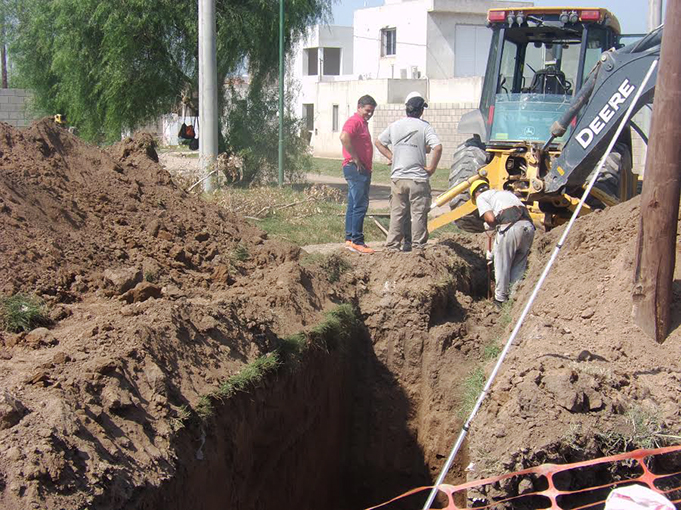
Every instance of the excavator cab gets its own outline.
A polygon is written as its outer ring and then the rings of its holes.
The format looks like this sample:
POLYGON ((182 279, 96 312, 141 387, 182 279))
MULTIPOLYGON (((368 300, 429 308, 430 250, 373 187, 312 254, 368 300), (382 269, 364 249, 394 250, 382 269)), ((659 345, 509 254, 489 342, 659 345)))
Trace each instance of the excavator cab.
MULTIPOLYGON (((491 9, 488 14, 489 25, 493 32, 487 69, 479 111, 484 122, 481 137, 484 143, 502 147, 520 141, 545 141, 549 139, 551 125, 569 107, 573 94, 579 89, 601 54, 617 44, 620 31, 619 23, 606 9, 525 8, 520 10, 491 9)), ((555 145, 563 140, 557 139, 555 145)))
MULTIPOLYGON (((455 150, 449 178, 450 189, 475 176, 484 168, 492 189, 510 189, 526 203, 536 224, 549 228, 564 222, 577 202, 567 194, 542 195, 542 182, 571 135, 570 128, 560 136, 552 136, 551 125, 570 111, 572 102, 605 52, 619 47, 620 24, 607 9, 593 8, 525 7, 520 9, 491 9, 488 13, 488 25, 492 32, 489 55, 479 108, 462 116, 458 131, 473 136, 455 150)), ((449 202, 452 212, 430 223, 431 231, 452 221, 465 231, 482 232, 483 225, 467 192, 458 194, 449 202)), ((631 134, 627 130, 618 146, 616 160, 604 173, 610 194, 619 198, 619 170, 631 173, 631 134)), ((604 202, 593 200, 590 205, 603 206, 604 202)))

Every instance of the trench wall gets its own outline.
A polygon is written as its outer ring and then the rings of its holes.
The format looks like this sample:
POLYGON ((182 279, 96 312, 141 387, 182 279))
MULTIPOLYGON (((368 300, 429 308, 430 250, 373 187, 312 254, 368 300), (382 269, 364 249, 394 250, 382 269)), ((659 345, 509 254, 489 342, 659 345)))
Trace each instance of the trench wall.
POLYGON ((148 488, 130 508, 153 510, 185 510, 190 507, 205 510, 239 509, 244 510, 264 510, 278 508, 323 508, 331 510, 342 508, 348 436, 350 429, 350 390, 352 370, 347 356, 326 353, 313 347, 296 368, 284 367, 253 391, 238 394, 216 407, 215 415, 202 424, 189 427, 182 436, 177 476, 152 492, 148 488))

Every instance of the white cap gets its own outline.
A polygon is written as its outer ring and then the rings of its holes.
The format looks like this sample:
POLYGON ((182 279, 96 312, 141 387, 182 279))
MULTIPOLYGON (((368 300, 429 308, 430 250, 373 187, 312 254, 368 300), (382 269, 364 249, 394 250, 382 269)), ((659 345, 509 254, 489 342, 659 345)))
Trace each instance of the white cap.
POLYGON ((409 93, 405 99, 405 105, 407 104, 409 100, 416 97, 424 99, 423 98, 423 97, 420 93, 416 91, 413 91, 409 93))

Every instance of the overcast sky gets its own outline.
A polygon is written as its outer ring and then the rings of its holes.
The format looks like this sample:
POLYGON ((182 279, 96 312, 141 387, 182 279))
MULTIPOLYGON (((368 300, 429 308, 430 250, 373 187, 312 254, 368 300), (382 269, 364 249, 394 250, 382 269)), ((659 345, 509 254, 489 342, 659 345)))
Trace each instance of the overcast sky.
MULTIPOLYGON (((535 6, 549 6, 600 7, 607 8, 619 19, 623 33, 645 33, 649 0, 591 0, 587 1, 551 0, 535 0, 535 6)), ((383 5, 383 0, 341 0, 334 5, 333 12, 334 19, 333 24, 351 26, 353 19, 353 11, 365 7, 373 7, 383 5)))

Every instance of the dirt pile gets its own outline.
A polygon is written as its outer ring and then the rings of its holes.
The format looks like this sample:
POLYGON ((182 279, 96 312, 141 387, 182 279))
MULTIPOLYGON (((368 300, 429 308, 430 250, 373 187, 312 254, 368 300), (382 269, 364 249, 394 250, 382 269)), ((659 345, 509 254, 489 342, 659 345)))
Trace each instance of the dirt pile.
POLYGON ((87 144, 45 119, 22 132, 0 123, 0 293, 7 295, 20 291, 38 294, 50 304, 52 325, 23 334, 0 333, 0 505, 4 508, 122 508, 141 487, 159 485, 177 472, 177 453, 174 443, 190 409, 220 382, 256 358, 275 349, 278 338, 319 322, 323 312, 335 304, 327 292, 328 281, 316 268, 306 269, 298 263, 300 248, 266 239, 266 234, 235 217, 180 190, 157 162, 152 139, 145 135, 126 140, 106 152, 87 144))
POLYGON ((462 399, 452 388, 465 376, 468 358, 480 357, 482 330, 493 322, 491 308, 475 302, 476 289, 484 284, 484 261, 473 244, 446 242, 420 254, 380 254, 369 258, 342 252, 317 262, 306 259, 295 245, 268 240, 265 233, 211 204, 182 192, 157 161, 151 138, 143 134, 105 151, 86 144, 46 119, 21 132, 1 124, 0 209, 0 293, 35 292, 50 304, 51 325, 25 333, 0 333, 0 505, 4 508, 186 508, 199 501, 207 508, 275 508, 283 496, 294 506, 358 507, 389 496, 409 485, 425 483, 454 430, 451 415, 462 399), (280 372, 252 392, 222 402, 212 419, 195 419, 203 398, 234 374, 283 345, 283 337, 317 326, 326 312, 342 302, 354 305, 362 329, 342 353, 315 349, 300 367, 280 372), (461 369, 450 373, 445 364, 461 369))
MULTIPOLYGON (((492 390, 491 397, 476 420, 471 433, 469 454, 473 462, 470 478, 480 478, 547 462, 562 463, 582 460, 642 447, 651 447, 668 443, 681 435, 681 266, 677 263, 674 286, 673 330, 663 345, 659 345, 640 331, 631 318, 631 295, 639 214, 639 198, 626 203, 579 219, 542 289, 492 390)), ((531 273, 517 297, 516 317, 520 312, 562 232, 562 227, 536 240, 531 259, 531 273)), ((508 486, 503 490, 513 494, 519 488, 508 486)))

